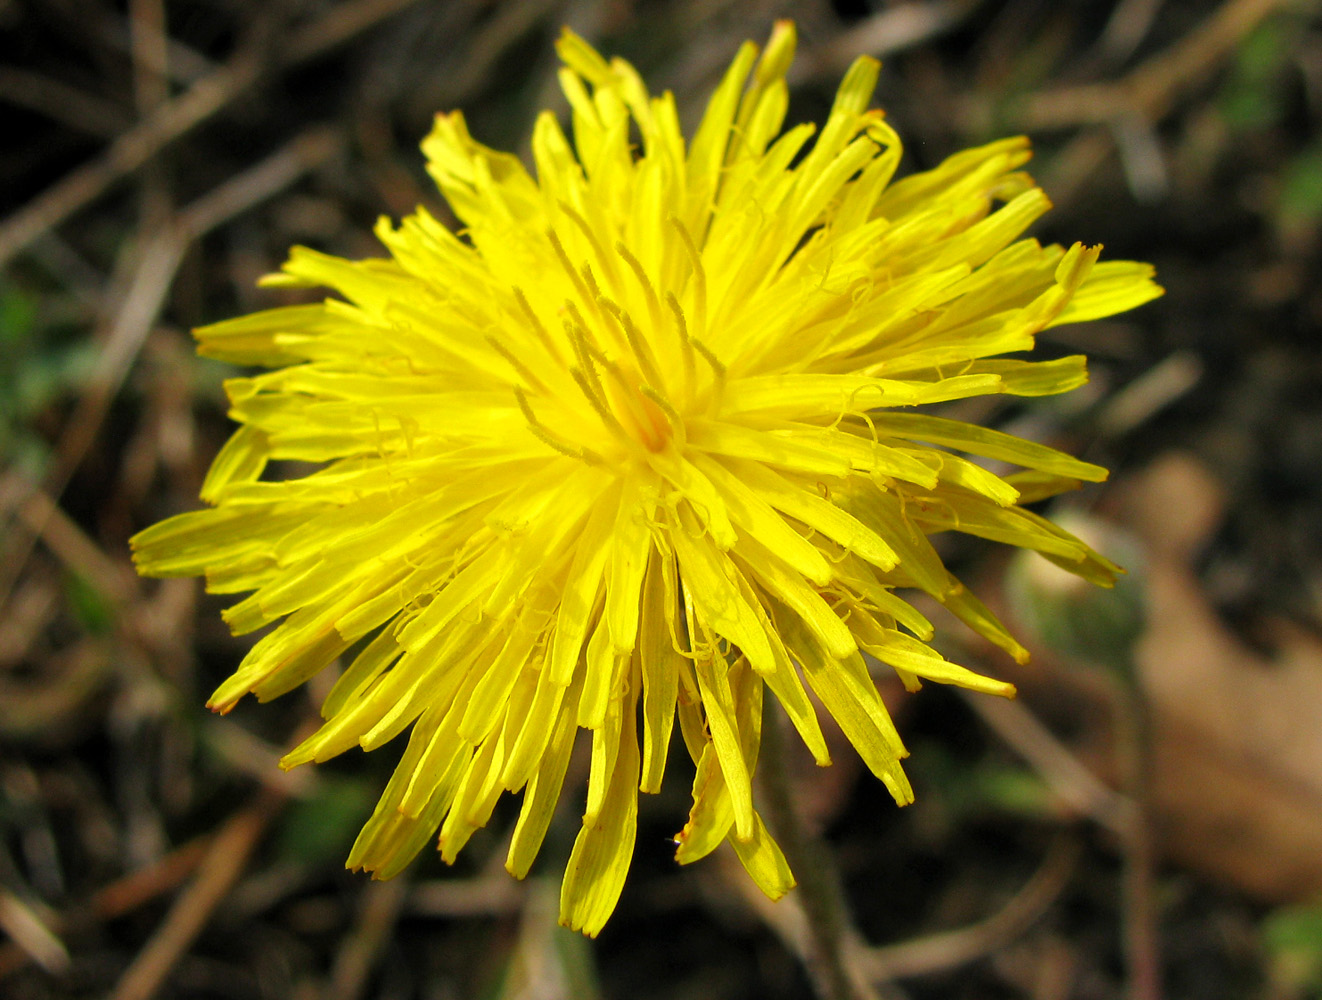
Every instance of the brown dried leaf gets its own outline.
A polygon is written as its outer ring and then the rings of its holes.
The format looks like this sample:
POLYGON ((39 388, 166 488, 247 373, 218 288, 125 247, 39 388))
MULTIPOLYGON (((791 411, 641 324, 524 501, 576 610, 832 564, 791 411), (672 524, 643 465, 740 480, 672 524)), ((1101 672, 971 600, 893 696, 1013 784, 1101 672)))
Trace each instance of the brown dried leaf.
POLYGON ((1123 506, 1130 528, 1145 541, 1149 555, 1146 577, 1149 627, 1137 651, 1140 676, 1153 712, 1155 740, 1155 804, 1165 849, 1176 858, 1271 901, 1296 900, 1322 891, 1322 641, 1282 623, 1275 627, 1277 646, 1274 656, 1263 656, 1246 645, 1219 619, 1188 563, 1217 525, 1224 502, 1212 475, 1191 456, 1173 455, 1159 460, 1127 485, 1123 506))

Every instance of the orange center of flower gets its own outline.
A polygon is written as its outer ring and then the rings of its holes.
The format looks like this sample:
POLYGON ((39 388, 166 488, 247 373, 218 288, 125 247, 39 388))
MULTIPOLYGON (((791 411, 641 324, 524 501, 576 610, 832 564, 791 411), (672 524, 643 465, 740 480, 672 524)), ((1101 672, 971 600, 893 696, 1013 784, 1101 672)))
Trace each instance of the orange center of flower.
POLYGON ((625 371, 621 383, 609 382, 605 385, 607 400, 611 411, 626 432, 651 453, 663 451, 673 437, 672 425, 660 406, 638 388, 640 381, 635 373, 625 371))
MULTIPOLYGON (((551 368, 517 356, 518 350, 500 342, 492 342, 518 372, 527 389, 514 390, 531 432, 552 448, 593 464, 614 464, 625 454, 644 459, 684 444, 686 415, 719 402, 725 377, 725 366, 699 338, 705 322, 706 278, 699 253, 684 225, 675 219, 667 233, 671 254, 687 261, 689 267, 680 288, 658 287, 635 255, 616 240, 614 256, 601 249, 612 244, 609 234, 594 232, 585 219, 566 207, 565 211, 588 237, 592 260, 572 258, 560 236, 553 228, 545 234, 556 265, 550 270, 561 298, 556 308, 560 331, 542 320, 521 290, 514 289, 530 331, 535 332, 556 364, 551 368), (692 328, 679 295, 686 297, 694 314, 692 328), (604 448, 586 442, 594 437, 604 448)), ((547 305, 547 296, 534 297, 547 305)))

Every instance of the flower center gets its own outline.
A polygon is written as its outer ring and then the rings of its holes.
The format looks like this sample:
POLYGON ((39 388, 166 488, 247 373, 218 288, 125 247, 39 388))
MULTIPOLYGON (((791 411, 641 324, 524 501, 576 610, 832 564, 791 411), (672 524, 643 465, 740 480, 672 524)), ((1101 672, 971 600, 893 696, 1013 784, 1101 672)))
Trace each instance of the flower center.
POLYGON ((618 383, 612 380, 605 385, 607 401, 611 411, 625 431, 649 451, 655 453, 664 450, 674 435, 670 419, 658 404, 643 391, 639 380, 628 376, 633 373, 623 372, 624 378, 618 383))
POLYGON ((673 218, 667 233, 668 251, 688 265, 674 288, 656 284, 637 257, 621 241, 614 242, 614 256, 605 251, 611 242, 568 206, 562 207, 584 236, 588 257, 576 266, 558 232, 548 229, 546 237, 564 283, 557 292, 571 292, 555 307, 560 330, 543 322, 520 289, 513 289, 529 333, 536 333, 555 369, 535 371, 536 365, 525 364, 500 338, 487 338, 515 369, 528 389, 514 389, 533 434, 554 449, 593 464, 614 464, 623 454, 644 459, 685 443, 684 415, 719 404, 725 379, 725 366, 701 340, 706 328, 706 277, 700 253, 682 222, 673 218), (585 436, 595 437, 605 431, 604 450, 580 444, 585 436))

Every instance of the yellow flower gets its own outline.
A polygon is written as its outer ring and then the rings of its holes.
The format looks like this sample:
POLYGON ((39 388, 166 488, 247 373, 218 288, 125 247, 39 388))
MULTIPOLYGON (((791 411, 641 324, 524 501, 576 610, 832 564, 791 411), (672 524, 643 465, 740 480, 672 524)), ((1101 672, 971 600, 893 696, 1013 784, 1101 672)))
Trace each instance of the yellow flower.
POLYGON ((955 154, 935 169, 892 182, 902 146, 879 112, 868 108, 879 64, 862 57, 848 71, 823 129, 801 124, 781 134, 795 29, 780 23, 761 57, 749 42, 736 55, 687 150, 671 94, 650 98, 637 72, 566 31, 558 43, 575 142, 546 111, 533 131, 534 178, 517 158, 474 142, 460 113, 440 115, 423 146, 432 176, 465 229, 453 234, 426 211, 376 230, 391 258, 354 263, 298 247, 271 286, 330 286, 345 298, 271 310, 197 330, 202 355, 275 370, 226 383, 238 429, 216 459, 201 493, 211 508, 170 518, 133 539, 140 572, 157 576, 204 574, 213 593, 253 592, 224 614, 236 635, 283 621, 260 640, 209 703, 225 713, 248 691, 264 700, 289 691, 344 654, 353 655, 321 708, 326 724, 282 761, 289 767, 411 734, 401 761, 348 861, 383 878, 398 873, 438 830, 441 855, 450 862, 506 791, 523 793, 506 867, 523 877, 548 830, 578 730, 590 731, 591 762, 583 821, 562 885, 561 922, 595 935, 617 902, 634 847, 638 793, 659 791, 675 718, 696 768, 692 811, 678 839, 678 861, 696 861, 727 839, 761 889, 776 898, 795 883, 755 806, 752 779, 768 687, 820 765, 830 763, 816 709, 824 706, 898 803, 911 801, 903 748, 862 654, 890 665, 912 690, 924 678, 1008 696, 1014 689, 946 661, 927 644, 933 627, 895 588, 918 588, 1020 660, 1025 651, 945 567, 927 536, 953 529, 1033 549, 1087 579, 1107 585, 1116 569, 1077 539, 1020 506, 1107 474, 1054 449, 907 407, 984 394, 1045 395, 1083 384, 1085 362, 992 359, 1031 348, 1038 330, 1124 311, 1160 294, 1147 264, 1098 261, 1098 248, 1044 246, 1016 237, 1050 205, 1021 167, 1031 154, 1020 137, 955 154), (318 470, 284 482, 261 479, 270 459, 320 463, 318 470), (1026 470, 1001 477, 956 452, 1012 463, 1026 470))

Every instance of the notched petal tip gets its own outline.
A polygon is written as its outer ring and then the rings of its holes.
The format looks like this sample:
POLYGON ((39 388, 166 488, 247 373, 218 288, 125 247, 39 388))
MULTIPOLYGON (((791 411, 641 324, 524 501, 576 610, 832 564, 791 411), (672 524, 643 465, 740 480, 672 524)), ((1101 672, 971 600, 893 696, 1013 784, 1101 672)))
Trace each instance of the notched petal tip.
POLYGON ((559 57, 567 67, 587 80, 595 86, 604 86, 610 82, 612 75, 611 66, 590 43, 567 26, 563 26, 559 37, 554 43, 559 57))
POLYGON ((755 78, 759 86, 764 87, 786 75, 795 55, 797 43, 797 30, 793 20, 777 20, 774 25, 761 59, 755 71, 755 78))

